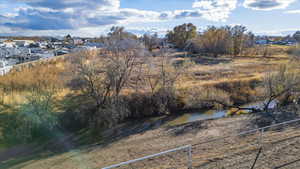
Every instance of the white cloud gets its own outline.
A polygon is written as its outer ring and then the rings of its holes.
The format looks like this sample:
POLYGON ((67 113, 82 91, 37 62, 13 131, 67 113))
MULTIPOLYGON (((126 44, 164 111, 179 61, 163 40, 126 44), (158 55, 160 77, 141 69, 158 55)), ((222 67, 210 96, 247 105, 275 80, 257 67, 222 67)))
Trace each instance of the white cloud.
POLYGON ((244 5, 245 8, 247 8, 255 10, 261 10, 268 11, 278 9, 284 9, 288 7, 291 4, 297 0, 245 0, 244 5))
POLYGON ((197 9, 199 13, 201 13, 203 18, 214 21, 225 21, 229 16, 234 9, 236 9, 238 1, 239 0, 196 0, 193 4, 193 8, 197 9))
POLYGON ((63 33, 68 31, 76 33, 79 31, 84 31, 88 30, 89 33, 96 33, 100 26, 105 28, 110 27, 113 25, 128 25, 131 23, 140 22, 160 22, 178 19, 193 18, 200 18, 212 21, 225 21, 237 6, 238 0, 196 0, 193 4, 193 9, 187 10, 161 11, 161 12, 120 7, 120 0, 14 0, 16 3, 21 2, 26 5, 15 9, 14 13, 0 14, 2 22, 0 22, 0 26, 8 28, 0 30, 0 33, 7 31, 9 27, 11 30, 22 29, 22 32, 30 34, 36 32, 37 34, 48 33, 63 33))

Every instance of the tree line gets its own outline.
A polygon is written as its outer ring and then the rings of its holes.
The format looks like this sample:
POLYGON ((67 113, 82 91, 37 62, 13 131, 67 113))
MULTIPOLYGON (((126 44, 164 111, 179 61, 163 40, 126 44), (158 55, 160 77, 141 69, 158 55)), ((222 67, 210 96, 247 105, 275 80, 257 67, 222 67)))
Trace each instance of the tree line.
POLYGON ((177 26, 171 31, 170 30, 166 36, 169 42, 174 43, 178 48, 188 50, 194 53, 203 53, 210 54, 216 57, 219 55, 225 54, 237 56, 241 54, 247 48, 252 48, 255 44, 255 35, 251 32, 247 31, 246 27, 240 25, 232 26, 227 26, 219 27, 211 26, 202 32, 197 32, 197 27, 190 23, 189 24, 185 24, 177 26))

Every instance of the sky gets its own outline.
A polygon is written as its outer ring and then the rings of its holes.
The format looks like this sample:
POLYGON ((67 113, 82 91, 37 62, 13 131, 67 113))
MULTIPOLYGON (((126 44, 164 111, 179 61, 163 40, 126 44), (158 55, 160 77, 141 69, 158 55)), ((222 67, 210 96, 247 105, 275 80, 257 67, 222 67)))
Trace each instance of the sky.
POLYGON ((124 26, 126 30, 137 34, 152 33, 156 32, 162 35, 177 25, 185 23, 192 23, 196 25, 200 31, 211 25, 219 26, 228 25, 244 25, 251 31, 260 35, 284 35, 291 34, 300 29, 300 0, 0 0, 0 35, 9 36, 63 36, 70 33, 73 36, 92 37, 99 36, 107 33, 112 26, 124 26))

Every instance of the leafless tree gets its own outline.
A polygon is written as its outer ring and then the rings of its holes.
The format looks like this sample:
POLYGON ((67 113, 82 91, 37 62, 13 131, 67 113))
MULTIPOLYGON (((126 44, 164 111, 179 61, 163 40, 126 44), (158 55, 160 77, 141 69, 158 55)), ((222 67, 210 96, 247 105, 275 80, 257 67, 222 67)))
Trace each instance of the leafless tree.
POLYGON ((158 57, 147 60, 144 67, 143 83, 147 92, 148 90, 151 96, 151 100, 157 105, 159 105, 160 113, 170 113, 170 109, 178 103, 178 99, 176 95, 176 86, 181 77, 183 77, 188 69, 191 65, 191 63, 184 63, 176 64, 173 60, 170 54, 168 49, 164 48, 159 51, 158 57))
POLYGON ((275 113, 279 110, 280 106, 287 104, 293 100, 297 93, 299 93, 300 81, 300 77, 298 73, 297 74, 297 69, 293 66, 282 65, 278 71, 274 71, 269 73, 264 77, 262 85, 257 89, 259 94, 256 99, 262 103, 254 107, 246 107, 234 105, 229 99, 230 98, 223 94, 220 95, 216 90, 210 90, 206 89, 206 95, 201 97, 201 101, 210 104, 218 104, 224 106, 222 108, 233 109, 237 112, 242 110, 246 110, 251 112, 262 117, 270 118, 271 119, 276 120, 275 113))
POLYGON ((112 123, 115 121, 121 120, 126 115, 126 111, 122 104, 122 100, 121 95, 125 88, 130 86, 132 76, 140 64, 142 64, 143 54, 144 47, 137 42, 133 42, 133 40, 122 40, 118 41, 110 41, 107 45, 106 49, 99 52, 86 51, 79 54, 72 59, 73 60, 72 69, 75 76, 70 85, 79 90, 85 95, 91 98, 95 103, 95 109, 92 118, 99 117, 99 121, 107 123, 112 123))
POLYGON ((298 92, 300 83, 300 77, 297 72, 297 71, 294 67, 290 67, 286 65, 282 65, 277 72, 269 73, 265 76, 264 81, 264 96, 266 101, 264 103, 263 109, 266 113, 267 112, 274 106, 271 105, 275 103, 273 102, 279 102, 283 103, 289 101, 290 98, 293 94, 294 93, 298 92))

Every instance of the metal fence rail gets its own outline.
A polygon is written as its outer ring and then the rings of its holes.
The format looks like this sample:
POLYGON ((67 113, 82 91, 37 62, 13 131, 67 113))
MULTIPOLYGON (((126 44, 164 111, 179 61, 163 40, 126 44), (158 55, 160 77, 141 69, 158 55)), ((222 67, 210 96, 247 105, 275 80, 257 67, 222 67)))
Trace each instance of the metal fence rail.
MULTIPOLYGON (((188 158, 187 168, 190 169, 192 168, 193 164, 192 149, 194 154, 200 153, 204 153, 203 152, 202 150, 198 150, 197 147, 201 146, 207 149, 207 144, 211 144, 213 148, 212 153, 218 152, 219 150, 218 148, 223 146, 227 141, 227 146, 231 143, 231 139, 234 140, 234 138, 251 136, 252 138, 256 140, 257 144, 256 146, 258 150, 263 148, 264 146, 264 141, 266 141, 266 131, 280 131, 287 128, 287 126, 291 125, 295 123, 299 127, 298 125, 300 124, 300 119, 295 119, 297 120, 293 120, 275 124, 268 126, 251 130, 245 131, 237 134, 233 134, 208 140, 190 145, 184 146, 151 155, 121 163, 102 168, 103 169, 110 169, 119 167, 133 163, 145 160, 164 155, 170 153, 183 150, 187 150, 187 154, 188 158), (230 141, 227 140, 229 139, 230 141)), ((233 151, 231 152, 226 152, 228 153, 235 154, 234 149, 225 147, 222 147, 227 151, 233 151)), ((252 165, 253 165, 249 160, 248 162, 252 165)), ((196 158, 194 157, 195 162, 196 158)), ((292 130, 292 132, 296 132, 294 131, 292 130)), ((198 158, 197 161, 199 160, 198 158)))
POLYGON ((191 169, 192 167, 192 146, 190 145, 186 145, 188 146, 184 146, 169 150, 155 154, 151 155, 136 159, 125 162, 124 162, 117 164, 102 168, 103 169, 110 169, 118 167, 125 165, 126 165, 140 161, 148 159, 155 157, 164 155, 170 153, 182 150, 187 150, 188 154, 187 153, 188 159, 188 165, 187 163, 188 169, 191 169))
POLYGON ((294 120, 288 121, 280 123, 278 123, 264 127, 250 130, 244 131, 239 133, 226 136, 216 138, 207 140, 205 141, 194 144, 191 146, 195 146, 207 143, 216 141, 232 137, 237 137, 246 135, 257 132, 261 132, 261 136, 263 137, 263 133, 268 129, 273 127, 277 127, 283 125, 289 124, 297 122, 300 122, 300 119, 296 119, 294 120))

